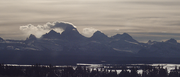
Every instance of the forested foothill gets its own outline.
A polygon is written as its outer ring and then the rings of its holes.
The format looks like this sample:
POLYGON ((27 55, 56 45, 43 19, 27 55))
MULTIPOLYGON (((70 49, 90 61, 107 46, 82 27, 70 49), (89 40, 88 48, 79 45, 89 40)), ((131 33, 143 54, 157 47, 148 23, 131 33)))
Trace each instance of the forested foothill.
POLYGON ((169 72, 168 72, 167 68, 162 67, 164 66, 157 65, 159 66, 143 65, 103 65, 105 66, 91 68, 87 65, 68 66, 60 66, 46 65, 42 65, 38 64, 27 66, 16 66, 4 64, 0 64, 0 77, 180 77, 180 69, 177 67, 176 67, 169 72), (138 70, 140 70, 143 72, 138 72, 138 70), (118 72, 119 71, 121 72, 118 72))

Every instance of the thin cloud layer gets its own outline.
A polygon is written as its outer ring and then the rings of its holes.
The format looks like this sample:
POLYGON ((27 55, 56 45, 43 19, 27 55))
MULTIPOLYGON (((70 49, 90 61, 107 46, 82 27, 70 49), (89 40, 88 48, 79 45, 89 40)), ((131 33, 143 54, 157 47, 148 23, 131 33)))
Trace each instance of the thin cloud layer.
POLYGON ((57 22, 59 21, 51 23, 49 22, 43 25, 37 25, 37 26, 30 24, 24 26, 20 26, 20 30, 26 34, 24 35, 28 35, 33 34, 37 36, 38 37, 40 37, 44 34, 51 30, 54 30, 60 33, 64 31, 66 28, 67 27, 72 27, 76 28, 77 27, 72 24, 68 22, 57 22))
MULTIPOLYGON (((64 27, 58 28, 54 25, 56 28, 51 27, 47 25, 48 29, 43 25, 42 25, 38 27, 33 24, 45 24, 43 23, 46 22, 52 22, 57 20, 68 21, 73 23, 74 24, 78 25, 78 30, 84 35, 90 36, 90 34, 86 34, 86 33, 90 33, 92 34, 93 32, 85 31, 87 30, 82 28, 87 28, 91 27, 95 28, 104 32, 103 30, 110 30, 106 33, 108 36, 112 36, 113 34, 126 32, 127 33, 134 32, 132 33, 139 32, 143 33, 147 32, 152 33, 150 32, 162 33, 160 32, 173 33, 180 33, 180 19, 180 9, 179 11, 180 5, 180 1, 178 0, 151 0, 147 1, 143 0, 91 0, 83 1, 85 0, 50 0, 52 1, 46 0, 37 0, 25 1, 19 0, 15 1, 9 0, 0 0, 1 1, 1 5, 0 10, 1 10, 0 17, 0 30, 3 38, 9 38, 24 39, 31 33, 39 33, 38 36, 39 36, 44 33, 48 32, 48 30, 52 28, 56 30, 57 31, 63 31, 64 27), (28 28, 23 26, 21 31, 20 32, 19 27, 21 25, 28 26, 28 28), (30 23, 34 25, 25 25, 24 24, 30 23), (116 29, 120 29, 115 31, 109 31, 111 30, 115 30, 116 29), (13 32, 18 32, 15 34, 11 33, 13 32), (22 35, 22 32, 26 33, 24 34, 26 35, 22 35)), ((150 39, 143 35, 141 36, 145 38, 146 39, 143 39, 148 41, 150 39)), ((158 40, 159 40, 159 37, 153 37, 158 40)), ((171 38, 178 37, 174 35, 173 37, 168 37, 171 38)), ((138 38, 137 40, 139 41, 143 40, 138 38)), ((135 34, 134 37, 138 37, 135 34)))

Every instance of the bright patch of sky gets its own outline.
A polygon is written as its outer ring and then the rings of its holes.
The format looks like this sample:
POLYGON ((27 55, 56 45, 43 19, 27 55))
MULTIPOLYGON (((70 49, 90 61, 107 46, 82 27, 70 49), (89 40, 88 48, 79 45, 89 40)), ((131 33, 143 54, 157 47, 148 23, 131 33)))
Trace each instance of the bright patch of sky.
POLYGON ((23 0, 1 0, 0 7, 0 37, 11 39, 24 39, 29 35, 24 35, 23 32, 18 28, 27 24, 38 25, 42 25, 48 22, 61 21, 69 22, 74 24, 78 28, 79 32, 88 36, 93 34, 83 33, 84 29, 91 28, 96 30, 100 30, 109 36, 115 35, 117 33, 122 33, 126 32, 133 36, 136 40, 140 41, 144 41, 153 40, 161 41, 165 39, 176 38, 174 39, 180 40, 180 9, 179 11, 180 5, 180 0, 151 0, 147 1, 143 0, 29 0, 31 1, 23 0))

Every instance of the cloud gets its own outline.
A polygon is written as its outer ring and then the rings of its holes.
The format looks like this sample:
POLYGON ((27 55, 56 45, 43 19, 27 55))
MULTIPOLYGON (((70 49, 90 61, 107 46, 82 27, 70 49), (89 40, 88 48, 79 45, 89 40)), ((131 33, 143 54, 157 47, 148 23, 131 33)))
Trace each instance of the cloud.
POLYGON ((158 1, 156 0, 152 1, 154 0, 150 1, 145 1, 141 0, 143 1, 131 1, 127 2, 129 1, 125 2, 126 3, 139 4, 148 5, 152 5, 165 6, 179 6, 180 2, 177 0, 170 0, 172 1, 168 0, 158 1))
POLYGON ((72 27, 76 28, 76 25, 75 27, 72 23, 66 22, 53 22, 53 26, 52 24, 48 25, 51 27, 50 28, 54 29, 55 28, 60 28, 64 30, 68 27, 72 27))
POLYGON ((92 28, 84 28, 82 34, 87 37, 91 37, 93 34, 93 33, 97 31, 97 29, 90 27, 92 28))
POLYGON ((37 26, 30 24, 24 26, 20 26, 20 30, 26 34, 24 35, 28 35, 33 34, 37 37, 39 38, 40 37, 44 34, 50 31, 50 30, 54 30, 60 33, 64 31, 64 29, 65 31, 67 27, 70 27, 75 28, 77 27, 72 24, 68 22, 64 22, 60 21, 62 22, 57 21, 52 23, 49 22, 43 25, 37 25, 37 26))

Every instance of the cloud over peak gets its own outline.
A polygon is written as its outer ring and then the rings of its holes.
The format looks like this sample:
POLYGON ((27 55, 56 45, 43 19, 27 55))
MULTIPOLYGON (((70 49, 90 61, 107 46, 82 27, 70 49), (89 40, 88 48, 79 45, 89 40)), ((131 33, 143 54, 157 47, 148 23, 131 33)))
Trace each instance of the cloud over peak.
POLYGON ((97 30, 97 29, 91 27, 89 28, 84 28, 82 34, 87 37, 91 37, 97 30))
POLYGON ((77 27, 72 24, 72 23, 60 21, 56 21, 51 23, 49 22, 45 23, 47 24, 41 25, 35 25, 29 24, 24 26, 20 26, 20 30, 26 34, 27 36, 31 34, 33 34, 38 37, 40 37, 44 34, 50 31, 50 30, 54 30, 60 33, 64 31, 64 29, 65 31, 67 27, 70 27, 75 28, 77 27))

